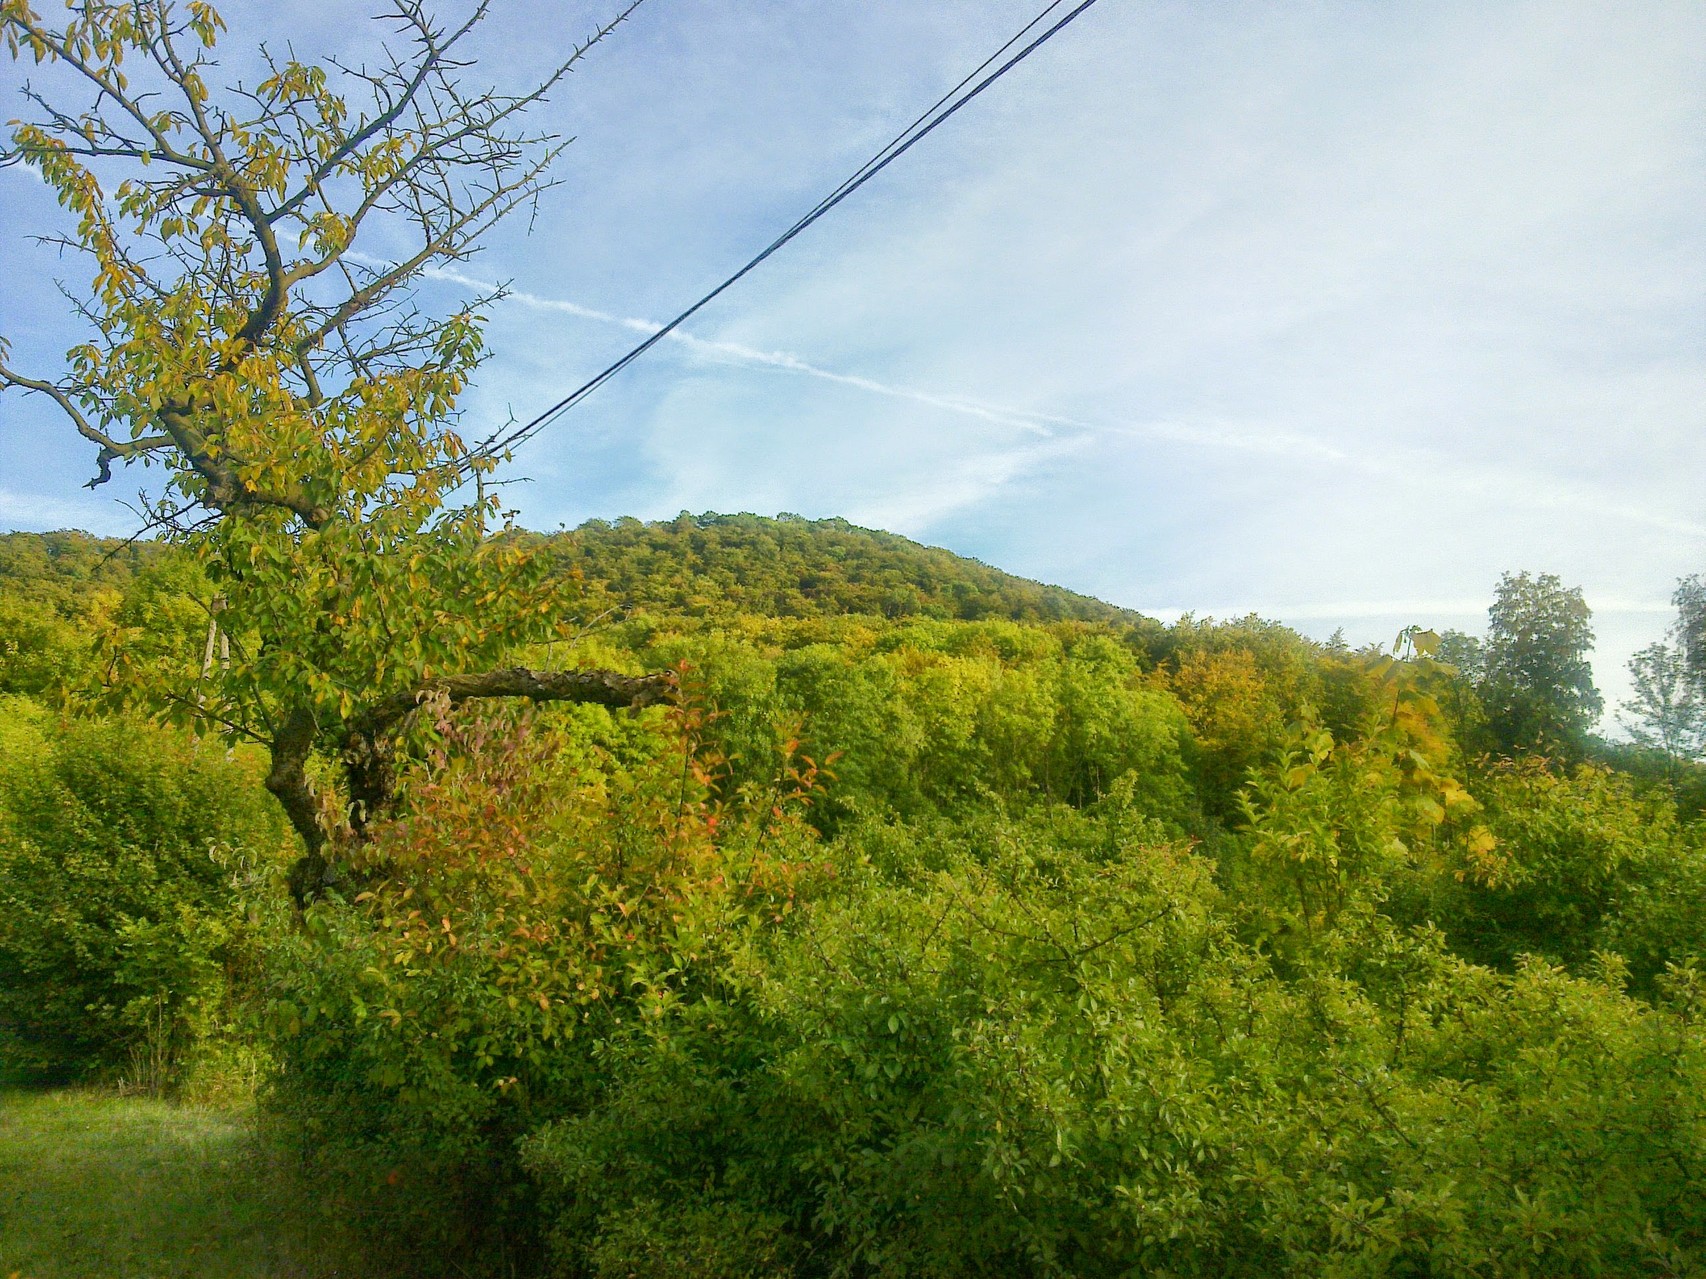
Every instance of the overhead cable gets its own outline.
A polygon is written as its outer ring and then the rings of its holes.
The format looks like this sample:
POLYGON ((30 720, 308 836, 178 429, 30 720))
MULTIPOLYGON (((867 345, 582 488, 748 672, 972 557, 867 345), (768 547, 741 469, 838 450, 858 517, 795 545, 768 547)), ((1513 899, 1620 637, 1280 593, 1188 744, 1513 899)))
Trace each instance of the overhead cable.
POLYGON ((1067 0, 1054 0, 1030 22, 808 212, 738 270, 621 357, 534 418, 499 434, 478 450, 488 457, 512 449, 554 422, 670 334, 951 117, 1092 6, 1097 0, 1083 0, 981 79, 976 78, 1020 42, 1067 0))

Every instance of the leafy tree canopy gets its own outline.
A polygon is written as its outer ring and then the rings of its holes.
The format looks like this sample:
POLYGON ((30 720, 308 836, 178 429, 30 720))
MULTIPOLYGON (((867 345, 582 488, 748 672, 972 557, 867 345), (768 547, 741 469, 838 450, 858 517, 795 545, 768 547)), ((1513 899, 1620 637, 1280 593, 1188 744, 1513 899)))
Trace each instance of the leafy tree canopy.
POLYGON ((1625 712, 1620 717, 1632 740, 1641 746, 1661 752, 1671 765, 1700 756, 1706 749, 1706 705, 1690 674, 1685 651, 1659 641, 1634 654, 1629 663, 1633 695, 1625 712))
POLYGON ((921 545, 895 534, 860 528, 840 519, 812 520, 785 514, 774 519, 748 514, 683 513, 672 521, 594 520, 546 540, 550 557, 601 583, 623 608, 709 616, 743 613, 782 617, 832 614, 1030 621, 1078 620, 1154 626, 1141 614, 1057 587, 1020 578, 951 552, 921 545))
POLYGON ((538 83, 513 92, 470 92, 463 49, 488 7, 447 25, 412 0, 384 11, 394 39, 376 66, 349 67, 261 50, 266 71, 256 83, 224 82, 214 51, 225 21, 205 0, 77 4, 51 22, 21 0, 4 0, 0 22, 11 56, 44 68, 0 161, 26 163, 55 191, 71 226, 49 239, 88 265, 87 281, 69 290, 89 330, 54 377, 16 370, 0 337, 0 388, 46 396, 97 450, 98 485, 116 463, 164 467, 167 484, 152 519, 204 566, 228 657, 215 668, 162 665, 157 697, 183 715, 216 719, 232 737, 262 743, 274 762, 267 780, 306 846, 298 892, 311 892, 336 871, 328 853, 389 803, 394 742, 421 696, 524 695, 632 702, 658 696, 664 685, 593 674, 553 683, 493 667, 516 642, 555 634, 560 612, 537 590, 542 574, 515 540, 487 536, 498 509, 482 487, 499 454, 458 434, 456 406, 483 354, 482 315, 495 294, 435 313, 412 288, 432 265, 465 260, 496 221, 538 199, 563 143, 522 120, 634 6, 615 15, 538 83), (342 795, 318 797, 307 764, 317 752, 342 761, 342 795))
POLYGON ((1589 655, 1593 646, 1592 616, 1579 587, 1566 588, 1556 574, 1503 574, 1489 613, 1489 625, 1482 660, 1482 694, 1497 745, 1507 753, 1519 747, 1579 752, 1602 711, 1602 698, 1593 683, 1589 655))
POLYGON ((1706 697, 1706 575, 1696 575, 1679 581, 1673 599, 1679 613, 1675 629, 1676 636, 1684 661, 1685 669, 1701 695, 1706 697))

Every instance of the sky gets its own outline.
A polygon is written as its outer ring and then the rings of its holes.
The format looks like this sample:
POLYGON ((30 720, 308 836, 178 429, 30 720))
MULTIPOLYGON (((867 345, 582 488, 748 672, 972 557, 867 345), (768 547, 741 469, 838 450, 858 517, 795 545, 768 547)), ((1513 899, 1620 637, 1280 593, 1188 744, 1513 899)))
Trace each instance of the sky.
MULTIPOLYGON (((1700 3, 1226 3, 1104 0, 825 219, 520 452, 507 494, 531 528, 712 510, 847 517, 1159 616, 1264 614, 1316 636, 1387 642, 1408 623, 1478 631, 1503 571, 1551 572, 1583 590, 1596 618, 1596 678, 1611 703, 1627 691, 1626 658, 1665 632, 1675 580, 1706 569, 1706 12, 1700 3)), ((737 268, 1033 16, 1043 0, 647 0, 540 111, 540 123, 573 138, 537 218, 500 227, 479 257, 421 286, 446 306, 481 282, 510 281, 516 293, 490 317, 491 356, 466 404, 470 425, 533 416, 737 268)), ((0 397, 0 528, 131 532, 134 479, 85 493, 93 459, 46 405, 0 397)), ((22 366, 49 370, 75 334, 52 278, 80 279, 26 237, 59 223, 41 184, 14 168, 0 172, 0 325, 22 366)), ((350 16, 361 4, 226 3, 225 59, 235 79, 262 38, 307 54, 370 55, 383 32, 350 16)), ((614 9, 612 3, 497 0, 472 77, 517 85, 614 9)))

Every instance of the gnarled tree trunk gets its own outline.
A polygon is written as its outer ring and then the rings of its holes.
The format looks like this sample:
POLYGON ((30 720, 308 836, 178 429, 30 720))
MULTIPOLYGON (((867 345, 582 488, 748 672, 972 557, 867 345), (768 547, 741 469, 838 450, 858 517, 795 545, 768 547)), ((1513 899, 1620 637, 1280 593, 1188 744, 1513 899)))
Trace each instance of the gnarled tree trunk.
POLYGON ((674 678, 666 673, 632 676, 601 670, 539 671, 519 667, 429 680, 416 689, 380 699, 351 718, 330 746, 339 758, 347 784, 348 820, 329 830, 307 777, 307 764, 322 734, 311 710, 302 706, 288 714, 272 745, 272 764, 266 782, 303 842, 305 851, 288 877, 293 898, 301 906, 335 881, 338 867, 328 852, 342 842, 363 840, 370 824, 386 815, 394 804, 396 783, 396 737, 403 724, 423 703, 442 698, 452 707, 477 698, 525 698, 536 702, 565 701, 635 709, 666 700, 674 690, 674 678))

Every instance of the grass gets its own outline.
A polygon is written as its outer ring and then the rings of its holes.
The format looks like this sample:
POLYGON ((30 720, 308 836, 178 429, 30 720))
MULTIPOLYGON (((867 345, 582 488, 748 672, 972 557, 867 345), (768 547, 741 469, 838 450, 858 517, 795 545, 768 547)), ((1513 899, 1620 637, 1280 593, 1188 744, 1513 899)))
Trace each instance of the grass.
POLYGON ((314 1279, 355 1273, 332 1255, 343 1251, 306 1224, 314 1220, 283 1164, 258 1139, 248 1110, 195 1107, 98 1091, 0 1091, 0 1279, 314 1279))

